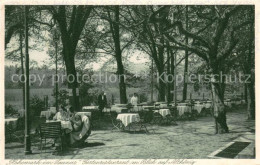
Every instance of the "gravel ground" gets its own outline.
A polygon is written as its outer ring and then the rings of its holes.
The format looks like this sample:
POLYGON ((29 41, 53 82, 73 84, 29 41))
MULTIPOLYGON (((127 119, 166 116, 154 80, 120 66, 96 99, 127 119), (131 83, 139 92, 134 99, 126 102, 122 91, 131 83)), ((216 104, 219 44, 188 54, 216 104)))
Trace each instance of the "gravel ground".
POLYGON ((194 159, 206 159, 209 154, 230 142, 245 133, 254 131, 255 121, 246 121, 246 114, 245 110, 238 110, 227 113, 227 120, 230 131, 228 134, 222 134, 214 135, 214 123, 212 117, 201 117, 195 121, 178 121, 178 126, 163 126, 153 125, 148 127, 148 131, 154 129, 155 133, 147 134, 143 132, 136 132, 138 133, 106 130, 94 130, 88 139, 86 145, 79 148, 71 148, 59 155, 53 155, 53 148, 47 149, 41 153, 38 147, 38 143, 33 143, 32 148, 33 154, 25 156, 23 146, 21 143, 7 143, 5 147, 5 158, 8 159, 152 159, 150 158, 159 159, 183 159, 187 158, 194 159))

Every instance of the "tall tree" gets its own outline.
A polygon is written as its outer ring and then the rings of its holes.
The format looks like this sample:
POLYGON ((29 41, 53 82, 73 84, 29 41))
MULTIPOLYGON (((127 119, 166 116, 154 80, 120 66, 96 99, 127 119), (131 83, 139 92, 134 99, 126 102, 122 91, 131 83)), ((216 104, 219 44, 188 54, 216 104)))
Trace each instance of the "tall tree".
POLYGON ((114 47, 115 57, 117 65, 117 72, 119 80, 120 101, 121 104, 125 104, 127 103, 126 90, 125 80, 124 73, 124 68, 122 60, 122 53, 120 41, 120 29, 119 25, 120 21, 119 15, 120 10, 119 6, 113 6, 109 9, 107 9, 108 19, 107 19, 109 23, 111 34, 112 32, 112 38, 114 42, 114 47), (112 12, 109 10, 112 9, 112 12))
MULTIPOLYGON (((172 24, 165 29, 164 35, 171 43, 175 43, 171 47, 182 50, 190 51, 196 54, 200 57, 205 60, 208 69, 208 73, 212 75, 219 75, 221 71, 221 66, 225 61, 225 59, 229 57, 239 41, 236 35, 236 31, 244 25, 248 24, 248 20, 242 19, 243 17, 239 19, 235 16, 243 12, 248 9, 248 7, 242 6, 220 6, 202 7, 193 7, 196 12, 196 16, 197 22, 200 22, 200 25, 194 26, 194 28, 188 30, 183 28, 183 23, 180 21, 173 22, 172 24), (189 37, 194 43, 186 45, 184 42, 176 39, 171 32, 173 28, 178 28, 180 34, 189 37), (236 19, 236 21, 232 21, 232 19, 236 19), (201 25, 205 27, 200 28, 201 25)), ((220 76, 211 76, 211 85, 212 97, 214 112, 214 116, 216 129, 216 133, 224 133, 229 131, 226 121, 226 112, 224 104, 224 91, 223 84, 220 80, 220 76)), ((150 20, 154 21, 162 19, 154 14, 150 20)), ((170 6, 164 6, 158 10, 158 13, 163 10, 166 10, 170 6)), ((166 23, 171 21, 163 19, 166 23)))
POLYGON ((77 94, 78 85, 77 78, 75 63, 75 57, 77 45, 81 34, 90 15, 93 6, 81 6, 83 5, 75 6, 66 6, 63 5, 59 6, 49 6, 48 8, 51 12, 53 16, 53 18, 57 21, 61 36, 61 39, 63 47, 63 58, 65 62, 67 76, 71 79, 68 82, 68 88, 72 90, 72 106, 76 109, 74 110, 79 111, 79 97, 77 94))

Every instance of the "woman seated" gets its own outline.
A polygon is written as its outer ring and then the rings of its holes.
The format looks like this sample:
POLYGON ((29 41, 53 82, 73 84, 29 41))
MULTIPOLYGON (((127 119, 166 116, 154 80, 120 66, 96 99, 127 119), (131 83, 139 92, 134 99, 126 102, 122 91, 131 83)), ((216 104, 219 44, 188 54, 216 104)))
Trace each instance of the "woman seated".
POLYGON ((59 112, 57 112, 53 118, 53 120, 62 121, 63 120, 67 120, 67 112, 66 112, 64 107, 61 105, 59 108, 59 112))
POLYGON ((77 114, 73 116, 70 120, 73 130, 72 131, 76 132, 81 130, 83 125, 83 123, 80 115, 77 114))
POLYGON ((83 144, 87 138, 88 138, 91 133, 90 121, 88 117, 85 115, 82 116, 78 114, 77 114, 70 120, 73 128, 73 130, 70 134, 70 143, 72 147, 75 147, 82 146, 82 142, 83 144))

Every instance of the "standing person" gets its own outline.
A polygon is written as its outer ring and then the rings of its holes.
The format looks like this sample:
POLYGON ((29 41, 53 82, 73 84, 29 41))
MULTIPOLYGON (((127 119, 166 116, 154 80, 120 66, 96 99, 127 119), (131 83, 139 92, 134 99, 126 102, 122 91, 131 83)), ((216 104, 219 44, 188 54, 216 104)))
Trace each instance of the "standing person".
POLYGON ((107 105, 107 99, 105 94, 104 91, 101 91, 100 95, 98 97, 98 104, 100 113, 100 117, 104 116, 103 115, 103 110, 107 105))
POLYGON ((131 99, 131 104, 133 105, 133 109, 134 111, 138 111, 138 107, 137 106, 138 102, 138 98, 136 93, 134 93, 131 99))

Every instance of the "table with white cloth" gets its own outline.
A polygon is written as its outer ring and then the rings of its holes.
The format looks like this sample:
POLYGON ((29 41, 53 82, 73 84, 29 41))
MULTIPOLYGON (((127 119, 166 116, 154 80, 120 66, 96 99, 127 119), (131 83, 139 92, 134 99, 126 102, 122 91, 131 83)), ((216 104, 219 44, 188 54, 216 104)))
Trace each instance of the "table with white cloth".
POLYGON ((112 105, 110 111, 113 112, 122 113, 122 110, 127 110, 127 108, 125 107, 120 106, 116 105, 112 105))
POLYGON ((160 110, 156 110, 153 112, 158 112, 160 114, 164 117, 167 117, 165 116, 169 114, 170 115, 171 114, 169 109, 158 109, 160 110))
POLYGON ((231 107, 231 101, 230 100, 226 100, 225 102, 224 100, 224 104, 229 107, 231 107))
POLYGON ((98 106, 83 106, 82 109, 82 111, 90 111, 88 112, 94 111, 98 111, 98 106))
POLYGON ((159 105, 159 108, 167 108, 168 107, 167 103, 163 103, 159 105))
POLYGON ((212 104, 211 102, 206 102, 205 104, 204 102, 204 107, 207 108, 211 108, 212 104))
POLYGON ((6 143, 9 139, 11 140, 13 138, 18 138, 15 134, 15 133, 17 126, 18 118, 6 118, 5 121, 5 135, 6 141, 5 139, 6 143))
POLYGON ((18 109, 18 115, 19 113, 20 117, 24 117, 25 113, 25 110, 24 109, 20 109, 19 111, 18 109))
POLYGON ((123 125, 126 127, 130 124, 135 122, 139 122, 140 121, 140 117, 139 114, 135 113, 121 113, 123 114, 118 114, 117 117, 118 120, 122 121, 123 125))
POLYGON ((199 114, 201 112, 204 107, 204 105, 202 104, 194 104, 194 110, 196 110, 199 114))
POLYGON ((89 116, 87 117, 91 117, 91 112, 77 112, 76 114, 82 115, 80 116, 82 117, 84 115, 89 116))
POLYGON ((179 116, 181 116, 186 112, 190 112, 191 114, 191 107, 189 106, 182 105, 178 105, 177 108, 177 110, 179 114, 179 116))
POLYGON ((9 127, 10 128, 15 129, 17 125, 18 118, 9 118, 5 119, 5 125, 9 127))
POLYGON ((153 109, 156 107, 154 106, 142 106, 142 110, 145 110, 143 111, 153 109))
POLYGON ((50 119, 49 118, 52 114, 52 112, 50 111, 41 111, 40 117, 46 117, 46 119, 50 119))

